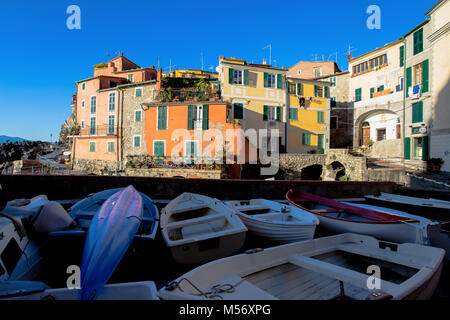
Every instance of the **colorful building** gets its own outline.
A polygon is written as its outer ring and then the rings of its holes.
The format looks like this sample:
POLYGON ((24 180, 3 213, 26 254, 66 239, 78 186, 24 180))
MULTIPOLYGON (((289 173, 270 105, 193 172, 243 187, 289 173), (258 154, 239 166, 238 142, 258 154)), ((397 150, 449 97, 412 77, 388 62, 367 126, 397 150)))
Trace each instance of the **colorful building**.
POLYGON ((332 61, 300 61, 288 69, 287 76, 291 78, 309 79, 313 79, 324 76, 341 72, 336 62, 332 61))
POLYGON ((280 150, 285 149, 286 143, 285 136, 286 114, 287 110, 286 101, 286 74, 287 70, 274 67, 265 63, 261 64, 249 63, 242 59, 219 57, 219 73, 220 87, 223 100, 228 101, 232 106, 232 118, 240 121, 244 130, 253 129, 259 132, 260 129, 268 130, 273 129, 277 129, 280 137, 279 141, 280 150))
POLYGON ((288 101, 289 113, 286 130, 287 134, 287 152, 292 153, 307 153, 314 150, 320 153, 329 148, 330 124, 330 98, 329 87, 331 83, 322 81, 292 78, 288 78, 288 101))

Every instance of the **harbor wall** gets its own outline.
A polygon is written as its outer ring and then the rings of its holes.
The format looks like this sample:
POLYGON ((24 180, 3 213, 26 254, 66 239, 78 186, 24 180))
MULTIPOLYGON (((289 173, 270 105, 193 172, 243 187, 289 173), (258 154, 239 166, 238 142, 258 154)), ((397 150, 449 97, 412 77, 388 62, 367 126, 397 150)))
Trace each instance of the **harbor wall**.
POLYGON ((123 176, 71 176, 6 175, 0 175, 0 182, 8 200, 19 198, 27 198, 42 194, 46 194, 51 200, 74 199, 80 199, 91 193, 107 189, 132 185, 137 189, 155 199, 172 199, 184 192, 198 193, 226 200, 233 199, 249 199, 253 198, 284 199, 286 193, 292 186, 301 190, 332 198, 359 198, 369 194, 376 194, 380 192, 393 192, 400 186, 392 182, 362 182, 352 181, 344 182, 330 181, 268 180, 244 180, 210 179, 158 178, 123 176))

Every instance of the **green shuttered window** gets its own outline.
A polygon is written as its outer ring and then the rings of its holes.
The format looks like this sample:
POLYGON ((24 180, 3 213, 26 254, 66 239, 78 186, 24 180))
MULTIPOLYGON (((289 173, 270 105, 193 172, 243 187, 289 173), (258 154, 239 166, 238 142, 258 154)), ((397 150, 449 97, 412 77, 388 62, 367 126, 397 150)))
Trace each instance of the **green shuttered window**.
POLYGON ((415 55, 423 51, 423 29, 420 29, 414 33, 414 45, 413 49, 414 51, 414 55, 415 55))
POLYGON ((325 91, 325 98, 329 98, 329 87, 327 86, 324 87, 325 91))
POLYGON ((310 144, 310 133, 303 133, 302 136, 302 145, 309 146, 310 144))
POLYGON ((412 104, 412 122, 415 123, 422 122, 423 120, 423 101, 412 104))
POLYGON ((317 119, 318 123, 324 123, 324 112, 322 111, 318 111, 317 114, 317 119))
POLYGON ((375 88, 370 88, 370 98, 373 98, 373 95, 375 91, 375 88))
POLYGON ((410 160, 410 139, 409 137, 404 139, 404 159, 409 160, 410 160))
POLYGON ((158 109, 158 115, 157 126, 158 130, 167 130, 167 106, 159 106, 158 109))
POLYGON ((247 85, 245 86, 249 85, 249 70, 245 69, 244 72, 244 85, 247 85))
POLYGON ((400 49, 400 67, 403 67, 404 65, 404 57, 405 49, 404 51, 405 47, 403 46, 401 46, 400 49))
POLYGON ((187 129, 189 130, 193 130, 193 107, 192 105, 188 105, 188 117, 187 121, 188 121, 187 125, 187 129))
POLYGON ((428 92, 429 90, 429 61, 428 59, 422 62, 422 92, 428 92))
POLYGON ((277 88, 279 89, 283 89, 283 87, 282 74, 277 74, 277 88))
POLYGON ((233 118, 236 119, 243 119, 243 104, 239 103, 235 103, 234 105, 233 103, 233 118))
POLYGON ((233 84, 234 82, 234 70, 231 68, 229 68, 229 84, 233 84))
POLYGON ((276 119, 277 121, 281 121, 281 107, 276 107, 276 119))
POLYGON ((163 141, 154 141, 154 156, 164 156, 165 142, 163 141))
POLYGON ((90 142, 89 145, 89 152, 96 152, 96 143, 94 142, 90 142))
POLYGON ((409 95, 408 90, 409 92, 409 87, 411 87, 412 83, 412 68, 410 67, 409 66, 406 70, 406 93, 408 97, 409 95))
POLYGON ((114 148, 115 150, 114 146, 114 142, 108 142, 107 145, 107 152, 109 153, 113 153, 115 152, 114 148))
POLYGON ((363 89, 359 88, 355 90, 355 101, 357 102, 362 100, 362 90, 363 89))
POLYGON ((209 105, 205 104, 206 105, 203 105, 202 113, 203 111, 202 118, 202 129, 204 130, 208 130, 209 118, 209 105))
POLYGON ((269 106, 265 105, 263 107, 263 120, 268 120, 268 107, 269 106))
POLYGON ((422 160, 427 161, 429 157, 429 141, 428 136, 423 136, 422 139, 422 160))
POLYGON ((302 94, 303 96, 303 87, 302 83, 298 83, 297 86, 297 95, 301 96, 302 94))
POLYGON ((289 119, 292 120, 298 120, 298 108, 289 108, 289 119))

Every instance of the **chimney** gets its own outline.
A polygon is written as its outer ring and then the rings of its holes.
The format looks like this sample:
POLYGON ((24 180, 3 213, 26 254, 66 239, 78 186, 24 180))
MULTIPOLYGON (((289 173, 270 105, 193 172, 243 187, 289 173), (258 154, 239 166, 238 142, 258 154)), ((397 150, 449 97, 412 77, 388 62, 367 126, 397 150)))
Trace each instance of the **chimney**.
POLYGON ((351 54, 347 55, 348 62, 349 61, 353 59, 353 55, 352 56, 351 54))
POLYGON ((158 94, 159 90, 160 92, 161 86, 162 70, 163 69, 159 68, 157 69, 156 86, 156 93, 158 94))
POLYGON ((284 66, 281 67, 283 68, 281 69, 286 70, 286 67, 284 66))
POLYGON ((263 63, 264 65, 267 64, 266 58, 263 58, 263 63))

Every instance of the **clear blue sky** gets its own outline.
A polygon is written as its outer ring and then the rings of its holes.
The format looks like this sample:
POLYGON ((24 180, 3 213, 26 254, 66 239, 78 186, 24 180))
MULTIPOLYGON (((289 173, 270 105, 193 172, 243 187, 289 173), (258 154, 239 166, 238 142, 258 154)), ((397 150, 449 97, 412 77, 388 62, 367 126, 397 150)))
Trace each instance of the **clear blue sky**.
POLYGON ((50 140, 50 133, 54 139, 59 135, 60 126, 70 114, 71 97, 75 90, 75 81, 92 76, 94 64, 112 59, 120 50, 127 57, 142 67, 157 65, 159 56, 161 67, 169 67, 169 58, 177 68, 200 68, 203 52, 205 71, 211 66, 217 67, 219 55, 239 57, 259 64, 265 56, 269 60, 269 50, 262 47, 272 43, 272 62, 276 65, 289 67, 300 60, 313 60, 315 53, 319 59, 334 60, 337 51, 340 69, 347 69, 346 55, 349 45, 355 48, 352 54, 357 56, 397 39, 424 20, 424 13, 439 0, 326 0, 318 1, 254 0, 200 1, 131 1, 104 0, 88 1, 77 0, 59 1, 1 1, 0 6, 0 135, 18 136, 35 140, 50 140), (66 26, 66 9, 71 3, 81 7, 81 30, 68 30, 66 26), (366 26, 367 15, 366 10, 372 3, 381 7, 381 30, 369 30, 366 26))

